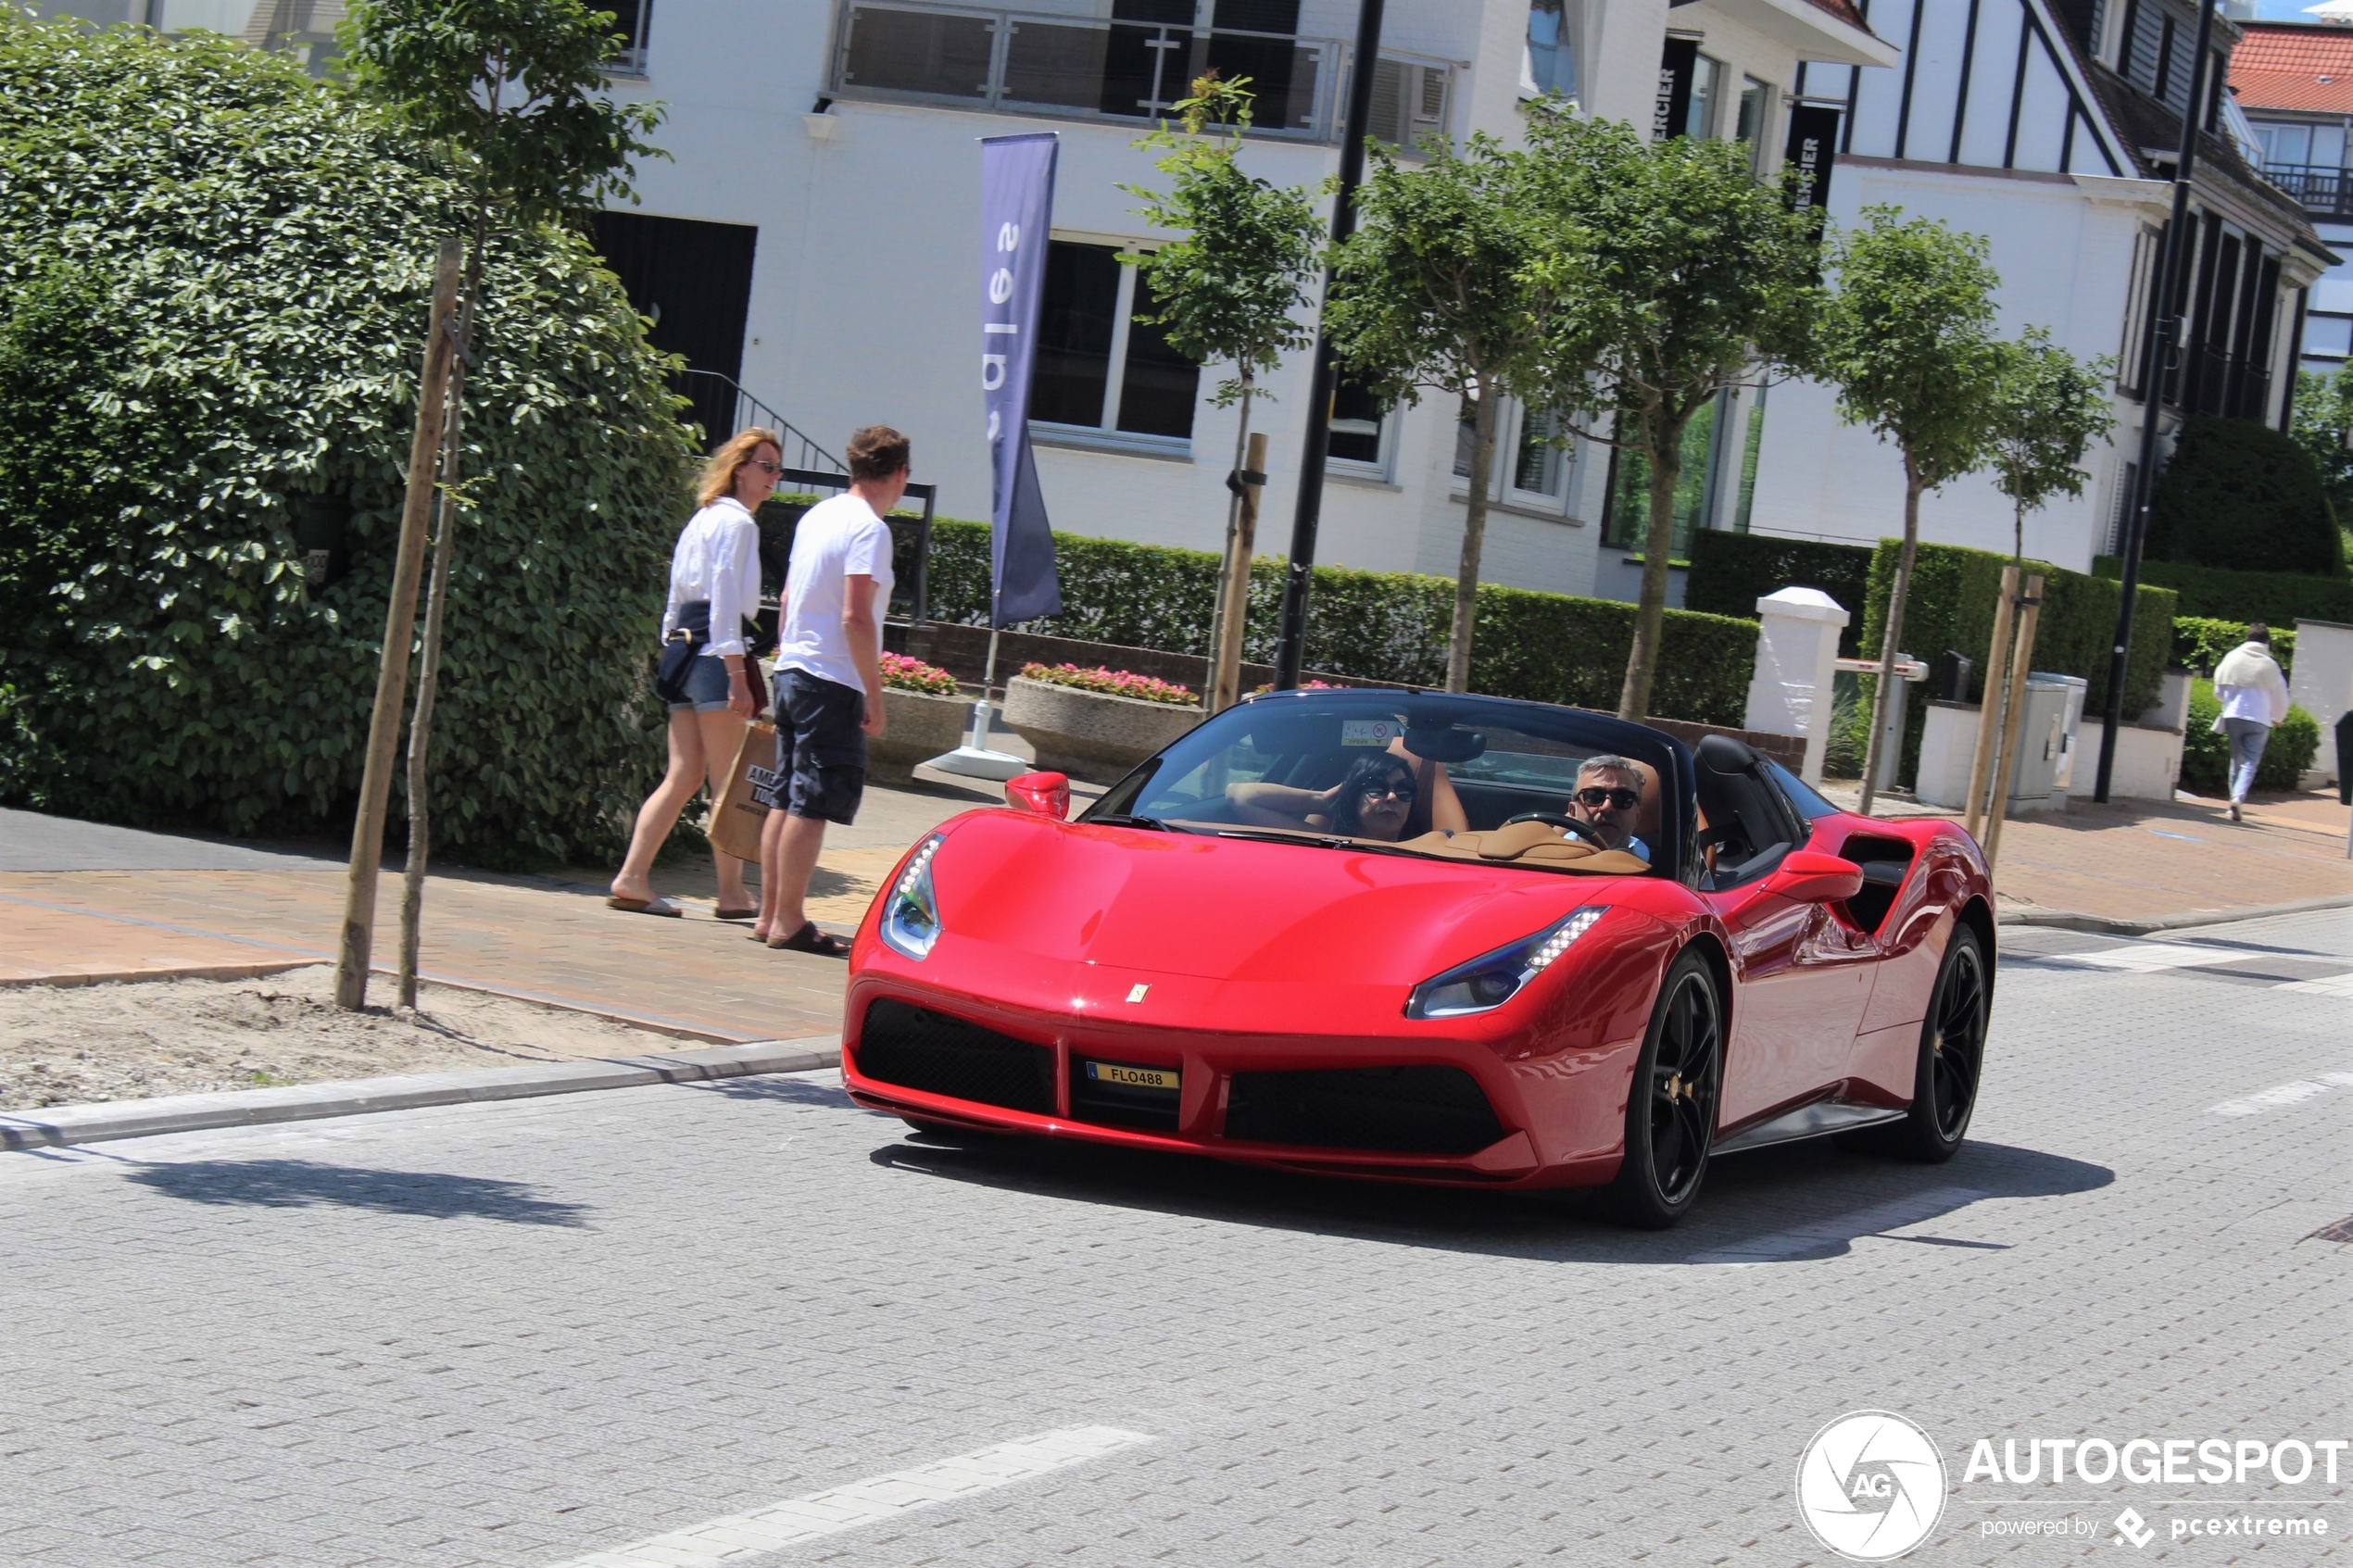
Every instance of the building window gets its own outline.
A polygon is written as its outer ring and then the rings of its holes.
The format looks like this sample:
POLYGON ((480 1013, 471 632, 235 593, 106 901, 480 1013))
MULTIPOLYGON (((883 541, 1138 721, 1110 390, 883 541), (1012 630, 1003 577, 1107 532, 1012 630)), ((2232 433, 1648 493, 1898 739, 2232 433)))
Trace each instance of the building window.
POLYGON ((653 0, 598 0, 594 9, 609 10, 613 16, 612 31, 624 41, 615 56, 606 63, 606 69, 620 74, 643 75, 648 70, 649 29, 653 0))
POLYGON ((1771 87, 1754 78, 1744 77, 1738 103, 1734 139, 1750 144, 1752 167, 1760 167, 1763 161, 1768 114, 1770 107, 1771 87))
POLYGON ((1579 93, 1576 54, 1579 17, 1571 0, 1530 0, 1519 94, 1524 98, 1554 96, 1575 99, 1579 93))
MULTIPOLYGON (((1705 524, 1705 511, 1715 488, 1712 480, 1718 450, 1717 433, 1730 396, 1722 395, 1700 411, 1686 425, 1680 447, 1680 464, 1673 505, 1669 556, 1676 560, 1688 559, 1692 533, 1705 524)), ((1604 516, 1603 540, 1604 546, 1638 550, 1646 546, 1650 513, 1648 460, 1639 452, 1619 447, 1615 453, 1604 516)))
POLYGON ((1448 68, 1382 57, 1376 62, 1370 124, 1374 138, 1409 152, 1418 147, 1425 135, 1446 135, 1450 73, 1448 68))
POLYGON ((1336 466, 1343 472, 1372 473, 1387 477, 1387 435, 1391 424, 1388 409, 1360 383, 1343 371, 1336 376, 1329 426, 1327 466, 1336 466))
POLYGON ((2308 311, 2302 353, 2308 358, 2341 360, 2353 357, 2353 316, 2326 314, 2308 311))
POLYGON ((1055 240, 1050 245, 1030 410, 1032 421, 1073 430, 1189 441, 1198 393, 1199 368, 1169 346, 1164 329, 1133 319, 1154 308, 1149 285, 1135 267, 1120 264, 1121 246, 1055 240))
MULTIPOLYGON (((1489 488, 1490 500, 1523 509, 1549 513, 1565 513, 1573 489, 1575 443, 1564 447, 1554 439, 1563 427, 1557 415, 1509 400, 1498 409, 1495 450, 1489 488)), ((1459 419, 1453 474, 1457 481, 1468 481, 1477 435, 1471 420, 1459 419)))
POLYGON ((1725 70, 1722 63, 1702 54, 1694 58, 1690 103, 1683 133, 1695 139, 1708 138, 1715 133, 1718 103, 1725 70))

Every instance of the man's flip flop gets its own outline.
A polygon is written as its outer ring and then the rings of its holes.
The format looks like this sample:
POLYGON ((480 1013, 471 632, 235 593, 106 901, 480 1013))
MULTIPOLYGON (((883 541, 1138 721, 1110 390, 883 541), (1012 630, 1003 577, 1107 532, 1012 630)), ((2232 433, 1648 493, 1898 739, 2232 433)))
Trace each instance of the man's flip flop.
POLYGON ((771 938, 767 944, 770 948, 805 952, 833 958, 846 958, 850 950, 849 945, 838 938, 820 930, 813 922, 809 922, 790 936, 771 938))
POLYGON ((649 899, 635 899, 614 895, 606 899, 608 907, 624 911, 667 918, 682 918, 683 912, 678 907, 659 897, 649 899))

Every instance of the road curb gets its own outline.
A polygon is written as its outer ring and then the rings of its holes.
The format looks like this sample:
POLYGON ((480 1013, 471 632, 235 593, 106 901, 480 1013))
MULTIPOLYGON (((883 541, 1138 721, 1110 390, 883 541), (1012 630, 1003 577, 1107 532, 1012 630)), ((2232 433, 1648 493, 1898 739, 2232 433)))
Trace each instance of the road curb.
POLYGON ((41 986, 59 988, 158 980, 201 979, 228 980, 266 977, 297 969, 318 967, 328 960, 292 959, 253 962, 184 966, 108 972, 72 972, 37 975, 0 977, 0 988, 22 988, 41 986))
POLYGON ((0 1150, 26 1150, 195 1131, 666 1084, 692 1083, 758 1074, 806 1072, 839 1066, 838 1035, 753 1042, 708 1049, 195 1095, 49 1108, 31 1113, 0 1112, 0 1150))
POLYGON ((1996 916, 1996 924, 2065 929, 2090 934, 2129 937, 2147 935, 2164 932, 2322 910, 2353 908, 2353 895, 2339 895, 2265 906, 2196 912, 2138 920, 2116 919, 2070 911, 2033 909, 2004 910, 1996 916))

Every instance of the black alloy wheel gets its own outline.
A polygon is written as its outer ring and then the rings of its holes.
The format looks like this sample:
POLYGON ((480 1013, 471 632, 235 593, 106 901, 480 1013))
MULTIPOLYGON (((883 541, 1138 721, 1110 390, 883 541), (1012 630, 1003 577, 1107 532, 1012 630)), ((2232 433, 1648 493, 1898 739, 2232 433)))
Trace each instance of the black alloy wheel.
POLYGON ((1675 1223, 1692 1208, 1704 1178, 1716 1132, 1723 1052, 1723 1015, 1712 970, 1702 953, 1687 949, 1671 968, 1661 990, 1629 1088, 1624 1160, 1607 1193, 1607 1206, 1620 1222, 1642 1228, 1663 1229, 1675 1223))
POLYGON ((1964 1140, 1977 1100, 1990 1017, 1990 974, 1982 942, 1971 928, 1957 926, 1943 960, 1922 1028, 1912 1103, 1904 1120, 1869 1131, 1879 1135, 1868 1140, 1884 1153, 1926 1163, 1941 1163, 1951 1159, 1964 1140))

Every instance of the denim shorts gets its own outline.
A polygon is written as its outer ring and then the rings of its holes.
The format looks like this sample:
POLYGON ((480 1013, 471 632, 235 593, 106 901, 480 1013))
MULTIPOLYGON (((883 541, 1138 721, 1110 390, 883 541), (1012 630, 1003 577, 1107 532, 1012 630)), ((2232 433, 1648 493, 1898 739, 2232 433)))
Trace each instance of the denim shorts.
POLYGON ((778 671, 776 703, 779 775, 786 798, 780 802, 790 815, 851 825, 862 800, 868 759, 863 727, 864 693, 792 667, 778 671))
POLYGON ((698 654, 690 660, 685 685, 691 697, 689 701, 669 703, 669 710, 703 712, 724 711, 729 708, 730 680, 724 659, 715 656, 698 654))

